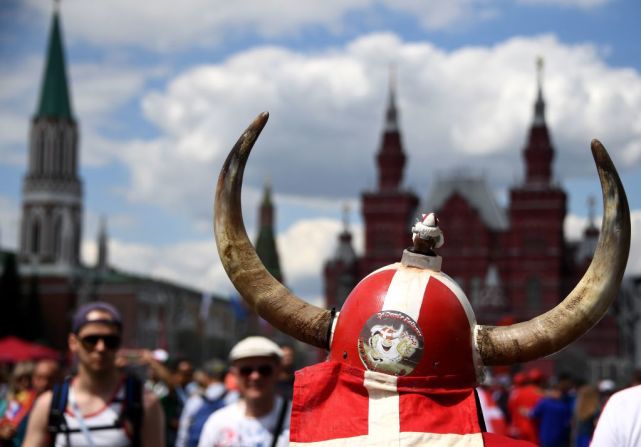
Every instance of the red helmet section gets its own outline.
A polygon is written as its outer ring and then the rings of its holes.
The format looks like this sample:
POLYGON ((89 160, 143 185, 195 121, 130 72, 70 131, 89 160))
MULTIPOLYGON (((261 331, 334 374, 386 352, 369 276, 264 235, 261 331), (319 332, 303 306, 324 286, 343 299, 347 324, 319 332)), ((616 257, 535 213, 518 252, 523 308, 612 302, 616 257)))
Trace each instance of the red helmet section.
POLYGON ((399 376, 432 377, 443 378, 448 385, 473 386, 476 382, 476 371, 473 348, 473 329, 475 322, 471 308, 462 291, 451 278, 441 272, 404 266, 399 263, 381 269, 364 278, 352 291, 342 308, 335 328, 330 351, 330 359, 347 363, 358 368, 372 370, 399 376))

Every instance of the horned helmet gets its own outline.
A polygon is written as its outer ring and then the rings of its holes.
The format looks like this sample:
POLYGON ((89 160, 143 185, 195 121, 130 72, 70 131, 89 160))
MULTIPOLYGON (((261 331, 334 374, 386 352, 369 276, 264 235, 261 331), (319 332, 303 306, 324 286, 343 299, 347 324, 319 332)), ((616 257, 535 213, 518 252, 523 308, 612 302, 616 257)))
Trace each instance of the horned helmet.
POLYGON ((474 386, 480 379, 483 366, 508 365, 525 362, 555 353, 579 338, 601 319, 616 296, 628 258, 630 239, 630 216, 626 195, 616 170, 606 150, 598 140, 592 140, 591 147, 603 192, 604 214, 598 244, 589 268, 574 289, 554 308, 527 321, 506 326, 477 325, 471 306, 461 288, 440 269, 441 259, 434 251, 444 241, 435 215, 427 214, 413 228, 414 247, 404 251, 401 261, 368 274, 351 292, 339 313, 312 305, 299 298, 269 274, 257 255, 246 233, 241 212, 241 189, 244 169, 251 150, 268 119, 268 113, 262 113, 250 124, 232 149, 223 166, 217 184, 214 208, 214 231, 219 254, 225 270, 240 294, 259 315, 278 329, 305 343, 329 350, 329 359, 362 369, 398 376, 435 377, 452 382, 457 386, 474 386))

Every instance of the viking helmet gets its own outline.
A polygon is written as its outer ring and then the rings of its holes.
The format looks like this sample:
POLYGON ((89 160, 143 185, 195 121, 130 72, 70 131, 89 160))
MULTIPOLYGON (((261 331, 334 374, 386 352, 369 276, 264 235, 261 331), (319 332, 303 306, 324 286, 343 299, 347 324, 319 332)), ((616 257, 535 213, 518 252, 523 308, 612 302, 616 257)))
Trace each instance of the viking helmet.
MULTIPOLYGON (((415 241, 415 252, 406 250, 400 263, 385 267, 367 276, 353 290, 336 319, 334 312, 314 306, 297 297, 269 274, 257 255, 247 235, 242 218, 240 201, 243 172, 252 147, 268 119, 268 113, 261 113, 249 126, 232 149, 221 170, 215 196, 214 229, 219 254, 226 272, 241 295, 258 314, 278 329, 308 344, 330 350, 330 358, 360 368, 400 376, 453 376, 469 385, 474 385, 478 367, 526 362, 557 352, 581 336, 600 320, 616 296, 628 258, 630 239, 630 216, 626 195, 616 170, 606 150, 599 141, 593 139, 591 147, 603 190, 604 214, 600 236, 593 259, 586 273, 570 294, 551 310, 528 321, 505 326, 478 325, 463 292, 449 277, 440 271, 440 259, 433 252, 443 235, 415 241)), ((437 228, 437 219, 427 216, 422 219, 414 234, 430 234, 430 228, 437 228)))

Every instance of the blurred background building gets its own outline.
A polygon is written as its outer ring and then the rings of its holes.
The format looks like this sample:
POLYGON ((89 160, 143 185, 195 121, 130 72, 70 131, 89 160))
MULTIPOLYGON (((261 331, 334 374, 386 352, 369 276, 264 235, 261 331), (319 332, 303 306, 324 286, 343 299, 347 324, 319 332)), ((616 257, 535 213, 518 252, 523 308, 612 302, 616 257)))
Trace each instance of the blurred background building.
POLYGON ((39 99, 31 124, 27 168, 23 181, 19 249, 17 253, 3 251, 0 255, 2 274, 1 323, 3 335, 17 335, 27 339, 45 341, 57 350, 65 350, 71 317, 76 307, 89 301, 100 300, 112 303, 122 312, 124 320, 124 346, 131 348, 160 348, 195 361, 218 357, 225 358, 236 339, 250 329, 228 299, 164 280, 119 270, 109 264, 107 221, 103 217, 97 238, 98 254, 94 266, 81 263, 80 248, 83 229, 83 181, 79 174, 79 123, 73 112, 59 13, 53 14, 39 99))
MULTIPOLYGON (((0 250, 0 335, 17 335, 27 339, 46 341, 53 347, 64 351, 71 316, 75 307, 92 300, 110 301, 122 311, 125 321, 124 345, 128 347, 162 348, 197 361, 226 355, 234 341, 246 334, 259 332, 296 347, 298 343, 275 330, 248 309, 239 297, 227 298, 168 281, 119 270, 109 263, 107 218, 103 218, 97 238, 98 254, 94 265, 83 265, 80 255, 83 227, 83 181, 79 174, 79 122, 73 111, 71 90, 67 73, 60 18, 57 10, 53 15, 39 99, 31 124, 27 168, 23 181, 19 248, 17 252, 0 250)), ((592 204, 590 221, 580 241, 568 241, 564 234, 567 196, 553 173, 555 150, 546 124, 541 65, 539 64, 533 119, 522 150, 525 176, 510 189, 507 207, 500 206, 484 177, 456 172, 435 179, 429 192, 413 192, 403 185, 404 168, 408 160, 403 144, 397 105, 395 80, 391 79, 380 147, 376 155, 378 182, 375 190, 363 192, 361 198, 365 237, 364 253, 358 255, 353 247, 347 214, 334 256, 325 263, 324 273, 326 306, 340 308, 348 294, 360 279, 377 268, 399 260, 403 250, 410 244, 410 229, 421 211, 436 211, 447 239, 440 253, 444 257, 443 270, 455 279, 466 292, 481 324, 503 324, 526 320, 554 306, 574 286, 589 264, 599 233, 592 204)), ((585 371, 587 380, 624 377, 632 367, 641 365, 639 314, 641 278, 625 277, 619 297, 608 314, 590 333, 561 353, 540 363, 545 372, 585 371)), ((266 184, 259 210, 259 225, 256 243, 257 252, 272 275, 284 283, 275 237, 275 212, 270 184, 266 184)))
MULTIPOLYGON (((499 325, 525 321, 550 309, 562 300, 578 282, 590 263, 599 235, 594 216, 594 199, 590 199, 590 220, 580 241, 568 241, 564 234, 567 194, 553 174, 553 164, 556 152, 545 119, 545 104, 542 81, 543 61, 537 62, 537 91, 532 122, 521 151, 524 167, 524 179, 510 188, 507 207, 501 208, 485 177, 461 172, 448 173, 434 180, 429 193, 416 193, 403 186, 403 171, 408 157, 403 146, 396 101, 396 85, 391 81, 380 146, 376 155, 378 181, 377 190, 362 192, 361 209, 365 230, 364 254, 357 255, 352 245, 352 236, 347 225, 338 237, 336 253, 324 265, 325 296, 327 307, 340 309, 349 292, 364 276, 378 268, 399 261, 403 250, 411 245, 411 227, 422 212, 437 212, 445 238, 445 245, 438 250, 443 259, 443 271, 452 277, 465 291, 474 309, 478 323, 499 325)), ((618 298, 608 313, 589 333, 566 349, 550 358, 538 361, 536 366, 549 375, 561 372, 584 372, 586 381, 607 378, 626 378, 641 359, 638 354, 639 285, 641 278, 626 278, 618 298)))

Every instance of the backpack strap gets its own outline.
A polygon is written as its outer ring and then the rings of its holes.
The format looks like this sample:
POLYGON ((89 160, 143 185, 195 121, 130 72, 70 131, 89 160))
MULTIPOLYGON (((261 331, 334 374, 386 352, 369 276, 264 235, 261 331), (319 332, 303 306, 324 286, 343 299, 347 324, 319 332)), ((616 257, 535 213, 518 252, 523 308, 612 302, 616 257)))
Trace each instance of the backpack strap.
POLYGON ((273 438, 272 440, 271 447, 276 447, 277 442, 280 435, 283 429, 285 415, 287 411, 289 404, 289 400, 283 397, 282 402, 283 402, 273 434, 273 438))
POLYGON ((132 430, 132 447, 139 447, 141 444, 141 430, 143 419, 143 386, 142 381, 132 374, 127 374, 125 381, 125 400, 121 416, 130 422, 132 430))
POLYGON ((69 431, 64 414, 67 403, 69 389, 71 381, 71 377, 67 376, 63 382, 54 384, 52 392, 52 398, 49 413, 47 431, 49 434, 50 445, 51 447, 55 446, 56 437, 58 433, 63 432, 67 438, 67 444, 70 445, 69 438, 69 431))

